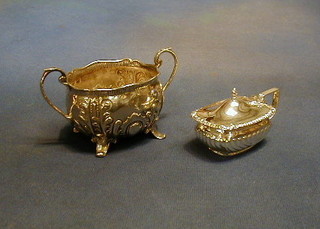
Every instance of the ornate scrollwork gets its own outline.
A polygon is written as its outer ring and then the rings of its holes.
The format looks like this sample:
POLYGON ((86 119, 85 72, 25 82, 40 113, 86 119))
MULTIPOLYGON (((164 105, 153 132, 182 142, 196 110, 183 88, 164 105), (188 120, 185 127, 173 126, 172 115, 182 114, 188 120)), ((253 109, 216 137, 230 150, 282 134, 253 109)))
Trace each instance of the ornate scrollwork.
POLYGON ((76 97, 72 106, 72 112, 73 112, 79 115, 74 115, 75 119, 74 117, 75 128, 85 133, 90 133, 95 136, 104 136, 110 139, 115 139, 119 136, 124 135, 133 135, 143 130, 150 128, 157 119, 158 117, 159 110, 155 109, 151 107, 147 110, 140 110, 132 113, 128 116, 123 119, 119 118, 115 119, 113 116, 113 112, 112 108, 115 107, 114 103, 109 99, 102 97, 76 97))
POLYGON ((116 69, 115 72, 116 73, 118 77, 117 80, 115 84, 116 87, 121 87, 126 85, 135 84, 139 83, 144 82, 149 78, 145 72, 141 71, 124 69, 116 69))

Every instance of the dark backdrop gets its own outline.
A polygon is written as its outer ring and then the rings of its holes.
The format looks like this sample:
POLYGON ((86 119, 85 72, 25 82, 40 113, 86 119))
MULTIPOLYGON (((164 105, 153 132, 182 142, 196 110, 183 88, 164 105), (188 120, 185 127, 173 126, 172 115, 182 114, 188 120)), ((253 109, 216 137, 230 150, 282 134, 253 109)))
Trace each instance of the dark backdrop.
MULTIPOLYGON (((267 1, 251 0, 110 1, 96 0, 71 1, 1 0, 0 5, 0 132, 0 228, 315 228, 319 227, 320 198, 319 157, 320 16, 320 3, 316 0, 304 0, 267 1), (180 66, 176 77, 166 94, 166 99, 159 123, 159 129, 167 134, 167 139, 160 141, 144 135, 120 141, 118 145, 113 145, 108 156, 102 159, 94 157, 95 146, 84 136, 73 134, 70 124, 47 105, 40 94, 39 81, 44 68, 55 66, 68 71, 100 58, 135 58, 151 64, 156 51, 169 46, 175 50, 180 60, 180 66), (241 95, 251 95, 273 87, 279 87, 281 91, 280 105, 268 137, 250 152, 234 158, 224 159, 214 155, 196 139, 193 129, 195 124, 190 117, 190 112, 204 105, 229 97, 233 87, 237 88, 241 95)), ((65 90, 52 75, 46 85, 50 97, 62 107, 65 100, 65 90)), ((170 56, 165 56, 160 78, 162 82, 166 80, 172 66, 170 56)))

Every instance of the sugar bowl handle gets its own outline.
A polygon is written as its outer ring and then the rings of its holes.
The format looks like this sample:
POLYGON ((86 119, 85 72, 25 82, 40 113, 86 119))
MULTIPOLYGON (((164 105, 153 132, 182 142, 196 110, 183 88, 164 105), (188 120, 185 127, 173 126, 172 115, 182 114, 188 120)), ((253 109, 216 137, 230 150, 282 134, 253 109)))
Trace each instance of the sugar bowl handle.
POLYGON ((55 72, 56 71, 61 73, 61 75, 59 78, 60 83, 67 85, 66 80, 66 75, 64 71, 58 68, 49 68, 45 69, 41 78, 40 83, 40 89, 43 96, 47 103, 55 110, 67 119, 71 119, 71 116, 65 113, 51 102, 51 101, 47 96, 44 89, 44 82, 46 78, 51 72, 55 72))
POLYGON ((155 55, 154 60, 156 67, 159 68, 161 66, 162 62, 161 58, 160 60, 160 55, 165 52, 169 53, 173 56, 174 62, 174 66, 171 74, 168 80, 164 86, 163 89, 164 92, 171 83, 176 73, 177 68, 178 66, 178 62, 177 57, 174 51, 170 48, 166 48, 164 49, 159 50, 157 54, 155 55))
POLYGON ((265 91, 260 93, 259 96, 260 98, 264 99, 264 97, 270 94, 273 94, 272 106, 275 108, 277 108, 279 103, 280 93, 279 89, 277 88, 272 88, 270 89, 269 89, 265 91))

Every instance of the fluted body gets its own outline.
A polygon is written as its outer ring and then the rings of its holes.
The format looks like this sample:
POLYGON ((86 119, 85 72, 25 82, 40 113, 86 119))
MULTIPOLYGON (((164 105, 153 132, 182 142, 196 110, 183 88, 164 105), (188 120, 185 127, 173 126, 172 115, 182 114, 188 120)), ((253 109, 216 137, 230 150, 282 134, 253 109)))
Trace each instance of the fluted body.
POLYGON ((197 137, 205 144, 209 147, 209 149, 218 154, 224 156, 230 156, 238 154, 250 148, 258 143, 265 138, 270 129, 271 123, 267 124, 261 127, 256 131, 249 134, 231 138, 227 140, 228 139, 222 139, 217 136, 213 135, 210 133, 203 131, 203 127, 202 129, 200 124, 196 128, 197 137))

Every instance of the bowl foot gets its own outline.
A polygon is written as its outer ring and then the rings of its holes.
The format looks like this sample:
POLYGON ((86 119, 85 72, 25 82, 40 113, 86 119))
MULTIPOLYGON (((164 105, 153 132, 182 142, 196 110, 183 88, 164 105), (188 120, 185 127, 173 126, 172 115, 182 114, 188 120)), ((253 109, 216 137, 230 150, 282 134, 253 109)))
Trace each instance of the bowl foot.
POLYGON ((154 124, 147 133, 150 132, 151 132, 152 135, 156 138, 161 140, 165 138, 166 136, 166 135, 158 131, 156 124, 154 124))
POLYGON ((237 155, 246 151, 252 148, 254 146, 250 146, 246 148, 238 151, 232 152, 219 151, 211 148, 209 148, 211 151, 221 156, 224 156, 225 157, 237 155))
POLYGON ((96 156, 99 157, 104 157, 106 156, 109 149, 110 144, 110 140, 107 139, 103 137, 94 137, 93 139, 92 137, 92 142, 96 143, 96 156))

